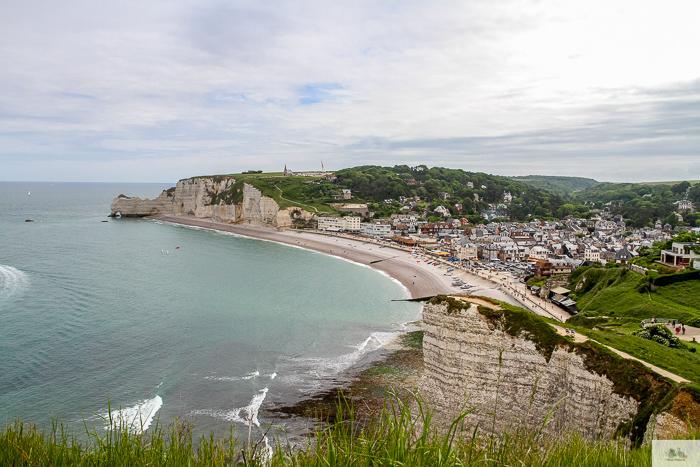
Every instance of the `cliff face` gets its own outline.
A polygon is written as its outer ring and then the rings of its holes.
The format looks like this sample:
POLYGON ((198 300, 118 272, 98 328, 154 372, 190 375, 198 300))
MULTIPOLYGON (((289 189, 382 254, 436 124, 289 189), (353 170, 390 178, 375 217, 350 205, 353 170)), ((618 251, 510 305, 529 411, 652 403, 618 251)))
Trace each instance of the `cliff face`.
POLYGON ((305 220, 313 219, 315 215, 300 208, 291 208, 281 209, 275 200, 262 194, 259 190, 244 182, 241 189, 233 187, 236 181, 230 177, 221 179, 217 178, 200 178, 180 180, 174 189, 165 190, 155 199, 141 199, 137 197, 132 198, 121 196, 114 199, 110 207, 112 218, 119 214, 123 217, 141 217, 158 214, 190 215, 199 218, 209 218, 216 221, 237 224, 245 224, 283 229, 292 226, 293 215, 305 220), (217 204, 211 205, 213 199, 232 190, 236 190, 242 202, 227 204, 222 200, 217 204))
POLYGON ((424 373, 419 389, 428 406, 435 409, 435 420, 438 425, 448 426, 463 409, 479 406, 464 419, 467 429, 478 425, 480 430, 501 434, 505 428, 514 429, 521 423, 532 429, 540 429, 549 410, 553 409, 552 420, 544 431, 553 434, 576 430, 591 438, 610 438, 621 422, 628 421, 636 415, 639 403, 632 398, 620 396, 613 391, 613 383, 604 376, 587 371, 582 355, 556 347, 548 361, 532 340, 523 336, 513 337, 485 318, 474 305, 461 311, 448 313, 448 305, 427 303, 423 312, 424 334, 424 373))

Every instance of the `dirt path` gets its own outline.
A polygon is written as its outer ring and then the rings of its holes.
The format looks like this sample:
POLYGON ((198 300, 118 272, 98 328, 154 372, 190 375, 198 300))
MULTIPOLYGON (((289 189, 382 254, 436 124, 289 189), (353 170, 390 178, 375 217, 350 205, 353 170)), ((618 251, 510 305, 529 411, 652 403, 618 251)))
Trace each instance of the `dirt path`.
MULTIPOLYGON (((651 370, 678 383, 689 383, 690 381, 672 373, 633 356, 621 351, 591 339, 592 342, 602 345, 623 358, 638 361, 651 370)), ((576 332, 574 339, 575 342, 585 342, 590 339, 588 337, 576 332)), ((556 329, 559 334, 563 336, 567 335, 565 328, 550 323, 550 326, 556 329)))
POLYGON ((279 190, 280 194, 280 198, 291 203, 298 204, 312 209, 317 213, 315 214, 320 214, 318 210, 315 207, 291 200, 288 199, 283 197, 283 190, 276 185, 274 186, 279 190))

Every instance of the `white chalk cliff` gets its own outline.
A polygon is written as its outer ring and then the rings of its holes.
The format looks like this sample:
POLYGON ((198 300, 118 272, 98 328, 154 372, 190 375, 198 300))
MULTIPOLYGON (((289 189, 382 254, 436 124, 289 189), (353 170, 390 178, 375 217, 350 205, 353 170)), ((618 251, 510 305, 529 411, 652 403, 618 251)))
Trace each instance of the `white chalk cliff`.
POLYGON ((478 407, 465 418, 465 426, 472 429, 478 424, 480 430, 501 435, 506 428, 512 431, 521 423, 531 429, 540 429, 548 412, 553 409, 552 420, 545 430, 549 435, 577 430, 589 438, 611 438, 619 424, 635 417, 639 403, 631 398, 615 394, 610 379, 586 370, 583 356, 562 348, 556 348, 549 359, 524 335, 513 337, 480 313, 475 305, 460 311, 448 310, 448 305, 427 303, 423 312, 424 336, 424 371, 419 390, 429 407, 435 410, 435 420, 439 426, 448 426, 465 408, 478 407))
POLYGON ((292 222, 295 217, 307 220, 314 219, 316 215, 298 207, 289 207, 282 210, 274 199, 263 195, 258 189, 244 182, 239 189, 233 186, 237 181, 230 177, 207 177, 180 180, 174 189, 165 190, 154 200, 120 196, 114 199, 110 207, 112 216, 133 217, 142 217, 159 214, 189 215, 199 218, 205 218, 227 223, 252 225, 282 229, 292 226, 292 222), (230 193, 232 189, 236 191, 236 197, 240 202, 228 204, 222 199, 216 204, 212 204, 212 200, 225 194, 230 193))

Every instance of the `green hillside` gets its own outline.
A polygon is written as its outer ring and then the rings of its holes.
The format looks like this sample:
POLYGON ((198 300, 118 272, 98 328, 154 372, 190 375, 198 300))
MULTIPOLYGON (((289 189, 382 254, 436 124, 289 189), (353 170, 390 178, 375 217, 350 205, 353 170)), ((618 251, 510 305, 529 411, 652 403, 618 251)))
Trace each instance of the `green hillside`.
POLYGON ((570 195, 574 192, 580 191, 597 185, 601 183, 593 179, 579 177, 557 176, 528 175, 522 176, 511 177, 513 179, 541 190, 545 190, 563 197, 570 195))
POLYGON ((679 348, 671 348, 651 340, 643 339, 632 334, 640 330, 641 320, 655 317, 659 319, 674 319, 693 326, 700 326, 700 280, 694 279, 663 286, 655 290, 651 285, 651 277, 642 275, 623 268, 586 267, 578 268, 571 276, 571 297, 576 301, 581 312, 567 321, 568 325, 597 341, 630 354, 685 378, 700 385, 700 354, 697 350, 700 344, 687 342, 679 348))

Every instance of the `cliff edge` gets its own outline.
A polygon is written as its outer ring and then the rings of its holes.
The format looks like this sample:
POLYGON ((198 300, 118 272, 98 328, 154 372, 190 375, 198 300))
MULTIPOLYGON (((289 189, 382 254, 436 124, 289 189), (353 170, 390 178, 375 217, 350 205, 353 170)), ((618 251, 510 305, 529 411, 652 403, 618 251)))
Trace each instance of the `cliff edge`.
MULTIPOLYGON (((436 424, 445 428, 465 410, 477 407, 463 419, 467 430, 478 427, 480 431, 498 435, 522 427, 538 431, 549 417, 544 433, 555 435, 576 431, 591 439, 609 439, 615 436, 628 436, 636 445, 655 436, 651 434, 663 421, 667 426, 672 413, 663 411, 675 406, 679 397, 694 399, 689 393, 635 361, 622 359, 602 346, 591 342, 577 343, 560 335, 543 320, 527 311, 481 297, 461 297, 437 296, 426 304, 423 311, 424 337, 424 371, 419 390, 427 405, 433 410, 436 424)), ((698 402, 693 402, 692 412, 700 413, 698 402)))
POLYGON ((279 204, 273 199, 262 194, 260 190, 249 184, 237 181, 231 177, 202 177, 180 180, 175 187, 165 190, 155 199, 143 199, 121 195, 114 199, 110 207, 111 211, 110 217, 142 217, 161 214, 186 215, 234 224, 244 224, 281 229, 291 227, 294 218, 300 218, 306 221, 316 218, 314 214, 297 207, 280 208, 279 204))

